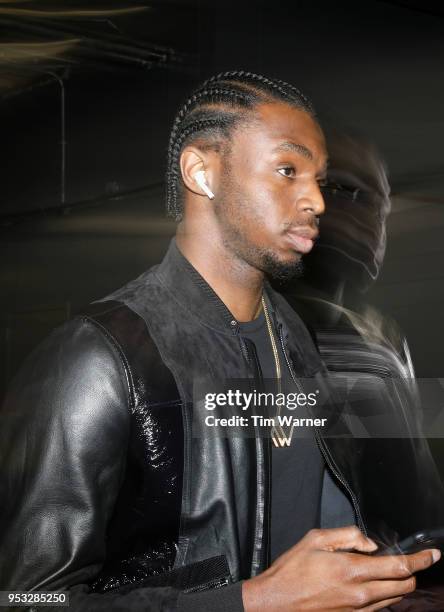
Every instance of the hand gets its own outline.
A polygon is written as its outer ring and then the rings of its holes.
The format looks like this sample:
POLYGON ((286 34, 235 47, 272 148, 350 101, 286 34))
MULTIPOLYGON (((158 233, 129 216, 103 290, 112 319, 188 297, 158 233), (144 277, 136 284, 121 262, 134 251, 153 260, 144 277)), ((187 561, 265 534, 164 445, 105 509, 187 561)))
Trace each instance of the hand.
POLYGON ((243 582, 242 593, 245 612, 352 612, 356 610, 372 612, 401 601, 402 597, 416 589, 415 572, 426 569, 440 558, 440 550, 426 550, 410 555, 370 556, 361 553, 374 552, 378 547, 373 541, 365 537, 356 526, 334 529, 312 530, 299 542, 275 560, 271 566, 261 574, 243 582))

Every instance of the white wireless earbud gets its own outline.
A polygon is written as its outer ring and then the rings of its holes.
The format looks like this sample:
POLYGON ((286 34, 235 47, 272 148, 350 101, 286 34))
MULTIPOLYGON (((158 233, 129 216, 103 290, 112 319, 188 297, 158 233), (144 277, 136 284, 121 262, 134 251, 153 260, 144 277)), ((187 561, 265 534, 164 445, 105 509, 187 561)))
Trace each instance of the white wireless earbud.
POLYGON ((197 171, 194 175, 194 179, 195 181, 208 197, 209 199, 213 199, 215 197, 213 193, 208 186, 205 179, 205 171, 203 170, 199 170, 201 171, 197 171))

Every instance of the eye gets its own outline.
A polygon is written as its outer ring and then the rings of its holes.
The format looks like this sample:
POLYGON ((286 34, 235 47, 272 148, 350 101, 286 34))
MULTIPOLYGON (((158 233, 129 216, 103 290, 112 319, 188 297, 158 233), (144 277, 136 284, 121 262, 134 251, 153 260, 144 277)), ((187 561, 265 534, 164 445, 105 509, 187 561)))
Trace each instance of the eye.
POLYGON ((327 179, 325 178, 320 178, 318 179, 317 180, 318 185, 320 188, 324 188, 328 186, 329 184, 327 179))
POLYGON ((286 166, 279 169, 278 170, 279 173, 283 176, 287 178, 294 178, 296 174, 295 168, 292 166, 286 166))

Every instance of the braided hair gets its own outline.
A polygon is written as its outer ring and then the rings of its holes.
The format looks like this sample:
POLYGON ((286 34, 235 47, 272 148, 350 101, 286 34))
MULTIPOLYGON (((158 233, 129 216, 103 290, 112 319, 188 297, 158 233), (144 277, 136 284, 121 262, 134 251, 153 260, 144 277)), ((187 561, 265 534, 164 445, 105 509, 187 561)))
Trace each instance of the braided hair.
POLYGON ((169 140, 166 181, 167 189, 167 214, 179 221, 183 214, 183 190, 179 162, 181 153, 184 147, 199 138, 204 138, 214 142, 221 139, 227 140, 236 123, 246 118, 248 112, 259 104, 281 101, 302 110, 315 117, 315 112, 309 100, 295 87, 281 80, 274 80, 250 72, 240 71, 227 71, 214 76, 207 80, 193 92, 180 109, 174 121, 169 140))

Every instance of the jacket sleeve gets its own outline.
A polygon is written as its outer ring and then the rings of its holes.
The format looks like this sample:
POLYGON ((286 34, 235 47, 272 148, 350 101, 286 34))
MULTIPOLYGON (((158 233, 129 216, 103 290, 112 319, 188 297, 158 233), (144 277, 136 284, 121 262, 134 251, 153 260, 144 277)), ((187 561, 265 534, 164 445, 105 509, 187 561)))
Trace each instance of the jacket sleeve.
POLYGON ((78 318, 55 330, 29 357, 12 383, 0 413, 0 520, 0 590, 28 591, 69 590, 71 612, 171 612, 243 611, 241 583, 203 593, 184 594, 172 587, 140 587, 124 593, 91 593, 87 583, 99 573, 105 559, 106 530, 123 477, 130 426, 129 393, 126 371, 114 346, 91 322, 78 318))
POLYGON ((99 572, 105 557, 106 529, 124 473, 130 422, 128 407, 129 394, 125 371, 116 350, 108 339, 87 320, 78 318, 54 331, 29 357, 13 381, 0 414, 0 514, 0 589, 17 591, 70 589, 70 610, 145 611, 176 611, 179 591, 168 587, 141 588, 122 595, 109 593, 104 595, 90 593, 86 583, 99 572))
POLYGON ((242 593, 242 587, 243 581, 239 581, 221 589, 204 591, 195 593, 180 593, 178 601, 178 611, 183 612, 244 612, 242 593))

